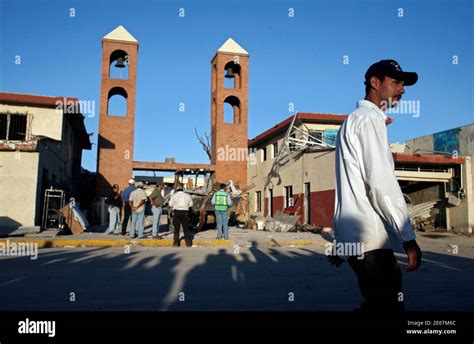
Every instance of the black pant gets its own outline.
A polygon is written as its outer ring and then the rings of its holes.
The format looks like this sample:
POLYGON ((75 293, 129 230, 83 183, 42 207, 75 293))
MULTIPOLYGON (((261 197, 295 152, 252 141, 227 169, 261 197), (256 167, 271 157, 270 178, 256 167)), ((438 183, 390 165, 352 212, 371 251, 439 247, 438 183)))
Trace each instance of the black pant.
POLYGON ((127 226, 132 213, 130 204, 128 203, 130 202, 125 202, 124 207, 124 216, 122 224, 122 235, 126 235, 127 226))
POLYGON ((361 294, 366 301, 361 304, 361 310, 366 311, 395 312, 400 312, 404 310, 404 305, 401 294, 402 288, 402 273, 394 254, 391 249, 378 249, 369 252, 365 252, 363 259, 357 259, 357 257, 350 257, 348 261, 351 267, 357 276, 361 294))
POLYGON ((183 230, 186 244, 187 246, 191 246, 192 244, 192 234, 189 228, 188 213, 188 211, 184 210, 174 210, 173 218, 174 232, 174 243, 178 243, 179 244, 180 227, 183 226, 183 230))

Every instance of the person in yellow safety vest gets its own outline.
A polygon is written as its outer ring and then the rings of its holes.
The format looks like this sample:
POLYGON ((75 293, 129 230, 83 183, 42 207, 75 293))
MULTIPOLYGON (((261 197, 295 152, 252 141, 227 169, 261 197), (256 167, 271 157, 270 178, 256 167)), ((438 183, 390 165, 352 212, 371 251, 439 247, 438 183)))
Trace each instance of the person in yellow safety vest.
POLYGON ((225 240, 229 240, 229 236, 228 219, 229 215, 228 210, 232 202, 230 195, 225 190, 225 184, 220 184, 220 190, 215 193, 214 194, 211 201, 214 206, 217 225, 217 239, 221 239, 223 234, 225 240))

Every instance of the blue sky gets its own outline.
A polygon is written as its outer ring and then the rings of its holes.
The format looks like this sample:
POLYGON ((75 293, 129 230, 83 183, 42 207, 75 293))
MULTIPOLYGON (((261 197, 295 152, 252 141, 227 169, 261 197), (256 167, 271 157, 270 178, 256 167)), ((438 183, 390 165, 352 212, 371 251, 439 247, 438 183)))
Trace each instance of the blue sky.
MULTIPOLYGON (((86 118, 86 129, 94 134, 92 141, 97 142, 102 37, 119 25, 123 25, 140 43, 138 61, 134 160, 161 161, 170 156, 181 162, 208 163, 207 157, 195 138, 194 129, 210 132, 210 61, 217 49, 231 36, 250 53, 249 84, 249 139, 289 116, 288 104, 292 102, 298 111, 347 114, 354 109, 356 101, 364 96, 363 75, 370 64, 381 59, 393 58, 399 62, 404 70, 419 72, 419 81, 415 86, 407 87, 404 99, 420 102, 420 117, 408 114, 392 115, 395 120, 389 127, 389 140, 402 142, 407 139, 445 130, 474 122, 473 57, 473 1, 467 1, 234 1, 127 1, 115 0, 99 1, 44 1, 0 0, 0 91, 74 97, 96 102, 95 117, 86 118), (185 103, 185 112, 179 112, 179 103, 185 103), (178 16, 180 7, 185 9, 185 17, 178 16), (14 64, 17 55, 21 56, 21 64, 14 64), (70 17, 70 8, 75 9, 75 18, 70 17), (289 17, 289 8, 294 9, 294 17, 289 17), (348 64, 343 64, 345 54, 350 59, 348 64), (453 65, 454 54, 458 63, 453 65)), ((83 166, 94 172, 96 168, 96 145, 92 151, 84 151, 83 166)))

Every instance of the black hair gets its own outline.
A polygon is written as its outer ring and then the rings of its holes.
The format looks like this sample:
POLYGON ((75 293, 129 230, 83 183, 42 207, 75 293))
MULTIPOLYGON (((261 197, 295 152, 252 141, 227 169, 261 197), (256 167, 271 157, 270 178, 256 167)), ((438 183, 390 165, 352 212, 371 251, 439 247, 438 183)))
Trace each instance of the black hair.
POLYGON ((385 78, 385 76, 383 75, 372 75, 372 76, 366 79, 364 83, 365 85, 365 94, 368 95, 370 90, 372 87, 370 82, 370 78, 374 76, 378 78, 382 83, 385 78))
POLYGON ((220 188, 223 189, 227 186, 224 184, 220 184, 220 188))

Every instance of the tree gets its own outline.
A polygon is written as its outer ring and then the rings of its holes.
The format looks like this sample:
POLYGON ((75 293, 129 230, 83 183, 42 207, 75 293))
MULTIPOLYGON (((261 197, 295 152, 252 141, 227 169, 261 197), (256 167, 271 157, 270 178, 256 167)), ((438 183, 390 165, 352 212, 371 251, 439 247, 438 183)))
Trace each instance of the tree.
POLYGON ((211 149, 210 136, 206 133, 203 134, 205 135, 204 137, 200 136, 197 130, 197 128, 195 128, 195 133, 199 143, 200 143, 207 155, 210 161, 212 160, 211 155, 211 149))

